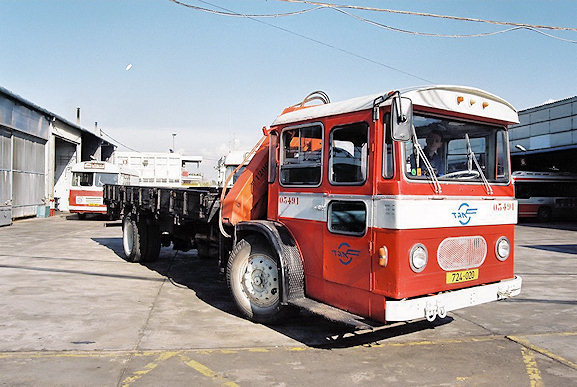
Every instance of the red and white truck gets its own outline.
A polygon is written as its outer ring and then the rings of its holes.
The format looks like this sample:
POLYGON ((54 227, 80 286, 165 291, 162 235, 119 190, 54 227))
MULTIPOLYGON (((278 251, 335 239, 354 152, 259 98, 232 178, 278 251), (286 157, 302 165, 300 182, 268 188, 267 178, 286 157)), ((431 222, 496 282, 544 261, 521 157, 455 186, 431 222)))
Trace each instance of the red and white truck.
POLYGON ((263 128, 264 138, 255 146, 253 157, 233 186, 223 192, 216 188, 176 189, 106 185, 104 199, 111 214, 123 217, 123 236, 126 255, 132 261, 157 259, 161 244, 184 250, 196 247, 200 254, 218 257, 218 265, 225 274, 232 296, 242 314, 253 321, 267 323, 282 320, 286 310, 295 306, 364 328, 372 321, 379 323, 441 317, 457 309, 519 295, 522 279, 514 274, 514 227, 518 217, 509 161, 508 125, 518 122, 517 112, 508 102, 483 90, 458 86, 432 86, 365 96, 332 104, 322 91, 308 96, 303 102, 285 109, 269 128, 263 128))

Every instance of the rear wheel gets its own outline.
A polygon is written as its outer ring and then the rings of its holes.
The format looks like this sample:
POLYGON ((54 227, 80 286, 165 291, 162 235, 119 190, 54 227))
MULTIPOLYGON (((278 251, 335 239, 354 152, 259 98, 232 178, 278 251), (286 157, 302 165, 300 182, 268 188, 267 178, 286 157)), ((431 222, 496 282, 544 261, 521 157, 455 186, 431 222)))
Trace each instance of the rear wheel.
POLYGON ((142 260, 143 252, 145 249, 142 232, 139 228, 135 218, 133 215, 129 214, 124 216, 123 223, 123 246, 126 257, 129 262, 139 262, 142 260))
POLYGON ((286 309, 280 303, 280 275, 278 261, 265 242, 259 239, 242 239, 235 246, 230 256, 227 267, 227 282, 237 306, 243 315, 250 320, 261 323, 272 323, 279 322, 285 314, 286 309))
POLYGON ((143 222, 142 226, 146 227, 146 248, 144 256, 142 258, 142 262, 151 262, 157 260, 159 256, 161 247, 161 235, 160 228, 156 222, 155 223, 153 219, 149 219, 145 222, 143 222))

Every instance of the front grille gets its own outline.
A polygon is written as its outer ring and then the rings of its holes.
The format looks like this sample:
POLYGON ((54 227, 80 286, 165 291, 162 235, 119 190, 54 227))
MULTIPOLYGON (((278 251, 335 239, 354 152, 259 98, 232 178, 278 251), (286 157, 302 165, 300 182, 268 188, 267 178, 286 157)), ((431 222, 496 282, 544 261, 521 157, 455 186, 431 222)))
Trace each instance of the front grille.
POLYGON ((448 238, 442 241, 438 248, 437 259, 439 265, 443 270, 448 271, 468 269, 478 267, 484 262, 487 252, 487 244, 484 238, 480 236, 469 236, 463 237, 448 238))

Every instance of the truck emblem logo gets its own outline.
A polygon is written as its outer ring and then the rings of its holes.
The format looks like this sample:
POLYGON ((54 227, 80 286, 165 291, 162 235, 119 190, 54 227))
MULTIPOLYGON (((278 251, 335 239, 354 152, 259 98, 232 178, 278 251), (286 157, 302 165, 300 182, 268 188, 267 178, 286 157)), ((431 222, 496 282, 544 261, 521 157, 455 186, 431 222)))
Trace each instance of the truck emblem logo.
POLYGON ((471 220, 473 214, 474 216, 477 212, 477 208, 470 208, 470 206, 466 203, 462 203, 456 212, 452 212, 453 216, 458 220, 461 225, 467 225, 471 220))
POLYGON ((335 257, 339 258, 340 263, 344 265, 349 265, 352 261, 353 257, 359 256, 360 250, 350 249, 350 244, 344 242, 339 245, 337 249, 333 249, 332 252, 335 257))

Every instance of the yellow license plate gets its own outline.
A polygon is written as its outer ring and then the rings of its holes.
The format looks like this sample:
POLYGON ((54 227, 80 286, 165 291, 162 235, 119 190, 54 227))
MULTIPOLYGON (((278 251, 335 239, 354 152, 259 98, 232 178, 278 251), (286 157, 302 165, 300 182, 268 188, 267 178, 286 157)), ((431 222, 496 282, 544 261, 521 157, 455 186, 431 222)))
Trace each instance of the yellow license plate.
POLYGON ((446 283, 449 284, 470 281, 478 279, 479 273, 479 269, 472 269, 470 270, 460 271, 454 272, 450 272, 446 273, 446 283))

